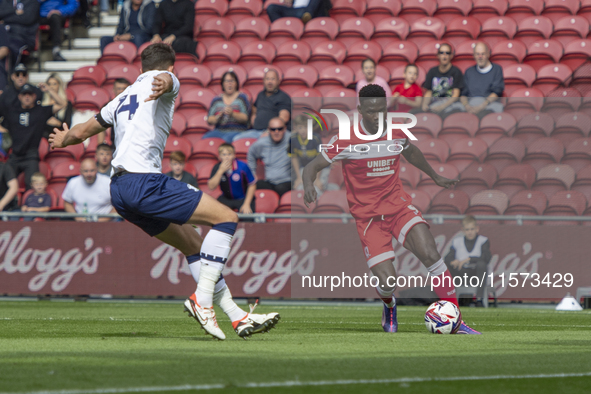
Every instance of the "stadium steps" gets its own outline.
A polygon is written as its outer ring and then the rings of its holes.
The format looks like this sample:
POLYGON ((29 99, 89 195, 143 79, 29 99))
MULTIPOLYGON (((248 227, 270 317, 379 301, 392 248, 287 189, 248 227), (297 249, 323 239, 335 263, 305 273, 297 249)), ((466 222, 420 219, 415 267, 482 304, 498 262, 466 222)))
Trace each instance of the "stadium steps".
POLYGON ((73 41, 73 48, 76 49, 100 49, 100 38, 75 38, 73 41))
POLYGON ((88 34, 89 38, 95 38, 100 39, 100 37, 105 36, 114 36, 116 31, 116 27, 114 26, 104 26, 100 27, 93 27, 89 29, 88 30, 88 34))
POLYGON ((43 71, 56 72, 73 72, 82 67, 96 65, 96 59, 94 60, 76 61, 72 61, 60 62, 52 61, 44 62, 43 67, 43 71))
POLYGON ((61 50, 62 56, 69 61, 95 61, 100 58, 101 54, 100 49, 74 49, 70 50, 61 50))
POLYGON ((119 21, 119 15, 101 15, 101 27, 115 26, 116 27, 118 25, 119 21))

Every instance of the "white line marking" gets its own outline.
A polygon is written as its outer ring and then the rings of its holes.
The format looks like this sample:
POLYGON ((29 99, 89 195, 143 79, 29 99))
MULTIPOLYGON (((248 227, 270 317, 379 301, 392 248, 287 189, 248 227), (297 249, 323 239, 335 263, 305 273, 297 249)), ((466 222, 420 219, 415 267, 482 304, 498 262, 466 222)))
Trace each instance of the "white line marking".
MULTIPOLYGON (((239 384, 232 384, 227 386, 223 384, 167 386, 144 387, 112 388, 98 389, 76 390, 32 391, 27 394, 114 394, 134 392, 179 391, 199 390, 200 391, 222 389, 229 387, 238 388, 258 388, 281 387, 346 385, 363 384, 415 383, 449 381, 468 381, 518 379, 570 378, 571 377, 587 377, 591 376, 591 372, 585 372, 581 373, 568 373, 548 374, 526 375, 503 375, 481 376, 436 377, 432 378, 428 377, 410 377, 390 379, 371 379, 349 380, 303 381, 261 382, 254 382, 239 384)), ((21 392, 0 392, 0 394, 24 394, 21 392)))

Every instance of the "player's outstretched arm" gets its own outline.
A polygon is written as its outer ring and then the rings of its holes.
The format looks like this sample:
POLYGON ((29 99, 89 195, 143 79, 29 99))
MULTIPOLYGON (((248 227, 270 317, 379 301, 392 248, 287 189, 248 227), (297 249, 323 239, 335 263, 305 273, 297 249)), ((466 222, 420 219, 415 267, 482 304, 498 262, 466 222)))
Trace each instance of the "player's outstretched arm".
POLYGON ((432 178, 435 183, 439 186, 443 187, 448 188, 459 182, 459 179, 450 179, 443 177, 436 173, 430 165, 426 160, 420 149, 413 145, 408 142, 408 146, 402 152, 402 154, 407 161, 425 173, 432 178))
POLYGON ((63 131, 56 128, 54 128, 48 139, 51 149, 60 148, 81 143, 88 138, 105 130, 96 119, 94 116, 84 123, 78 124, 71 129, 69 129, 66 123, 63 123, 63 131))
POLYGON ((324 157, 323 155, 317 155, 315 159, 305 166, 303 173, 303 182, 305 195, 304 196, 304 202, 308 208, 311 203, 316 201, 317 197, 317 193, 314 184, 318 173, 323 169, 329 166, 331 164, 324 157))
POLYGON ((172 91, 174 84, 173 80, 170 74, 164 71, 163 73, 156 75, 152 83, 152 93, 149 97, 144 100, 144 102, 147 102, 158 99, 162 95, 172 91))

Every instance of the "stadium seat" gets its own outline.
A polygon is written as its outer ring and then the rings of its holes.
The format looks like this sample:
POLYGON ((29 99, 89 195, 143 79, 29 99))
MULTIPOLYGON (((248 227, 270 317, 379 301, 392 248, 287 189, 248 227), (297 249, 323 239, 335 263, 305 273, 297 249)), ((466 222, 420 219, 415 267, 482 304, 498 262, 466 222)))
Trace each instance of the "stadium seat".
POLYGON ((173 151, 180 151, 184 153, 187 158, 191 157, 192 149, 191 145, 187 139, 173 135, 169 135, 168 139, 167 139, 164 151, 164 158, 168 158, 173 151))
POLYGON ((578 138, 589 136, 591 129, 591 117, 585 113, 581 112, 569 112, 559 117, 556 121, 556 125, 551 134, 551 136, 562 141, 567 148, 568 152, 568 147, 572 141, 578 138))
POLYGON ((137 47, 132 42, 128 41, 117 41, 109 44, 105 47, 100 58, 96 62, 107 70, 111 64, 116 63, 123 61, 124 63, 131 64, 135 58, 137 54, 137 47))
POLYGON ((574 15, 576 16, 568 16, 561 19, 554 23, 554 31, 551 36, 551 39, 554 39, 560 42, 564 47, 575 39, 586 39, 590 29, 589 21, 584 17, 574 15))
POLYGON ((235 141, 231 144, 233 145, 235 150, 236 158, 240 160, 246 161, 247 157, 248 150, 249 150, 251 145, 258 139, 254 138, 244 138, 235 141))
POLYGON ((469 15, 474 17, 482 23, 486 20, 491 17, 504 15, 508 7, 507 0, 473 0, 472 10, 469 15))
POLYGON ((499 173, 508 165, 520 163, 525 155, 526 148, 524 142, 516 138, 502 137, 494 143, 492 145, 489 149, 488 154, 483 162, 492 164, 496 168, 498 173, 499 173))
POLYGON ((580 7, 580 0, 544 0, 544 10, 542 11, 542 15, 548 17, 555 24, 561 19, 565 17, 571 17, 577 14, 580 7))
POLYGON ((430 113, 416 113, 417 122, 417 126, 413 127, 411 131, 418 139, 425 138, 437 138, 442 127, 443 122, 441 118, 438 114, 430 113))
POLYGON ((330 108, 341 110, 346 112, 352 110, 356 107, 357 97, 356 91, 352 89, 342 88, 334 88, 331 90, 329 90, 322 95, 324 96, 323 105, 330 108))
POLYGON ((347 200, 346 192, 343 190, 330 190, 323 193, 318 200, 316 206, 313 211, 313 213, 318 214, 322 214, 349 213, 349 206, 347 200))
MULTIPOLYGON (((406 67, 404 65, 396 67, 389 72, 382 65, 378 65, 376 70, 376 74, 383 77, 386 81, 387 80, 389 85, 392 90, 398 85, 404 82, 404 71, 406 67), (380 73, 380 68, 383 68, 389 75, 388 80, 380 73)), ((419 86, 421 86, 425 80, 427 71, 423 67, 416 65, 418 69, 418 75, 417 79, 415 83, 419 86)), ((358 72, 356 75, 356 79, 357 81, 364 78, 363 72, 358 72)))
POLYGON ((509 0, 508 8, 505 16, 513 18, 515 21, 519 21, 531 16, 540 16, 544 7, 544 3, 540 1, 532 0, 509 0))
POLYGON ((378 43, 384 49, 388 46, 395 40, 405 41, 410 31, 410 27, 407 21, 401 18, 395 17, 389 17, 376 23, 374 33, 371 40, 378 43))
POLYGON ((434 39, 440 41, 446 30, 446 27, 444 22, 438 18, 434 17, 423 17, 413 21, 410 25, 410 32, 407 39, 412 41, 416 45, 420 47, 424 44, 434 39))
POLYGON ((51 183, 63 182, 67 182, 72 177, 80 175, 80 163, 73 159, 69 159, 56 164, 52 169, 52 174, 51 183))
MULTIPOLYGON (((437 56, 441 43, 435 39, 424 44, 419 48, 417 60, 414 63, 418 66, 424 68, 422 69, 428 70, 438 65, 439 63, 437 56)), ((389 48, 386 48, 385 52, 387 52, 389 48)), ((405 64, 399 64, 402 65, 407 65, 405 64)), ((389 55, 384 55, 385 57, 389 55)))
POLYGON ((492 47, 490 61, 500 65, 504 69, 509 66, 517 63, 521 63, 527 54, 527 50, 525 46, 521 41, 513 40, 502 40, 492 47))
POLYGON ((98 145, 98 135, 95 135, 85 140, 82 144, 84 148, 84 153, 81 158, 81 160, 88 158, 95 159, 96 149, 98 145))
POLYGON ((587 39, 575 39, 570 41, 564 45, 564 52, 563 56, 560 61, 560 63, 568 66, 571 70, 575 70, 584 63, 591 57, 591 40, 587 39))
POLYGON ((572 184, 571 189, 580 192, 585 195, 590 206, 591 204, 591 164, 577 171, 576 177, 576 181, 572 184))
POLYGON ((291 92, 292 104, 296 109, 299 106, 304 106, 319 109, 322 107, 323 97, 322 93, 316 89, 310 88, 300 88, 291 92), (295 98, 302 98, 306 100, 298 100, 295 98))
POLYGON ((239 45, 231 41, 219 41, 208 46, 207 56, 203 60, 203 64, 213 70, 216 68, 225 65, 236 64, 241 55, 241 49, 239 45))
POLYGON ((207 111, 203 109, 199 110, 193 109, 188 109, 184 114, 187 121, 187 125, 185 130, 183 134, 186 137, 191 134, 197 134, 201 135, 208 131, 214 127, 207 123, 207 111))
POLYGON ((353 71, 350 67, 343 65, 329 65, 320 70, 318 80, 314 87, 316 89, 320 91, 323 95, 328 92, 336 88, 345 88, 354 82, 355 75, 353 71))
MULTIPOLYGON (((445 163, 450 153, 450 148, 448 144, 445 140, 441 139, 429 138, 418 138, 418 141, 414 141, 413 144, 419 148, 425 157, 429 161, 433 161, 439 163, 445 163)), ((415 132, 414 128, 410 130, 414 133, 415 132)))
POLYGON ((466 212, 467 214, 478 215, 499 215, 504 213, 508 205, 508 197, 503 192, 496 190, 486 190, 477 193, 470 198, 470 206, 466 212))
MULTIPOLYGON (((344 183, 344 177, 342 169, 342 165, 341 162, 331 164, 329 175, 326 182, 327 190, 334 190, 343 189, 344 183)), ((326 143, 327 143, 331 140, 329 139, 326 143)), ((325 142, 323 138, 323 143, 325 142)))
POLYGON ((451 147, 455 142, 464 137, 473 137, 476 133, 479 127, 479 120, 477 116, 473 114, 465 112, 458 112, 450 115, 445 118, 442 128, 439 134, 438 138, 446 140, 451 147))
MULTIPOLYGON (((545 194, 539 191, 523 190, 510 197, 509 207, 505 211, 504 215, 517 215, 538 216, 542 215, 547 206, 547 198, 545 194)), ((526 222, 523 224, 538 223, 531 221, 526 222)))
POLYGON ((252 41, 247 44, 242 46, 242 51, 241 56, 238 61, 238 64, 246 69, 246 71, 250 71, 253 67, 258 66, 271 64, 276 55, 276 48, 272 43, 265 41, 252 41))
POLYGON ((202 109, 209 110, 212 101, 215 96, 215 94, 212 90, 205 88, 196 87, 181 94, 181 102, 179 110, 190 109, 202 109))
POLYGON ((372 21, 376 25, 385 19, 390 18, 399 14, 402 6, 400 0, 368 0, 365 12, 363 16, 372 21))
POLYGON ((68 85, 69 86, 77 84, 86 84, 91 83, 98 87, 102 86, 106 78, 106 72, 101 66, 97 65, 98 66, 87 66, 79 68, 73 73, 72 79, 68 85))
POLYGON ((281 81, 283 74, 280 68, 272 66, 274 65, 262 65, 256 66, 248 70, 248 76, 241 90, 250 92, 252 97, 256 100, 258 93, 262 91, 264 87, 263 83, 264 75, 271 69, 275 70, 278 74, 281 81))
POLYGON ((224 16, 228 10, 228 0, 201 0, 195 3, 195 14, 203 16, 207 18, 219 16, 224 16))
POLYGON ((307 64, 312 52, 309 44, 303 41, 299 41, 289 40, 280 45, 277 49, 276 57, 273 61, 273 65, 284 72, 291 67, 298 66, 302 64, 307 64))
POLYGON ((416 45, 409 41, 405 42, 395 41, 383 49, 383 54, 379 64, 391 70, 399 66, 406 65, 410 63, 415 63, 418 55, 418 49, 416 45))
POLYGON ((480 121, 480 125, 476 133, 479 138, 486 142, 489 147, 501 137, 512 135, 515 129, 517 122, 511 114, 505 112, 501 113, 491 113, 484 116, 480 121))
POLYGON ((404 187, 412 189, 416 189, 417 185, 418 185, 421 178, 421 171, 413 165, 400 162, 399 177, 404 187))
POLYGON ((575 180, 575 172, 573 168, 567 165, 561 164, 549 164, 538 170, 536 182, 532 185, 532 190, 537 190, 545 193, 549 200, 553 194, 557 192, 570 189, 575 180))
POLYGON ((359 17, 363 15, 365 11, 366 7, 366 1, 348 0, 332 0, 332 7, 329 12, 329 15, 336 20, 341 24, 345 21, 349 19, 359 17))
POLYGON ((456 47, 454 53, 453 64, 457 67, 464 73, 466 70, 468 68, 475 65, 474 54, 474 49, 478 41, 474 40, 465 40, 456 47))
MULTIPOLYGON (((51 208, 57 207, 59 198, 55 191, 52 189, 46 189, 47 194, 49 194, 51 202, 51 208)), ((24 201, 35 191, 32 189, 28 189, 30 190, 25 191, 21 198, 19 202, 19 205, 23 205, 24 201)), ((21 174, 24 175, 24 173, 21 174)))
POLYGON ((510 97, 513 92, 520 88, 531 87, 536 77, 536 73, 534 69, 530 66, 525 64, 516 64, 514 65, 510 65, 504 68, 503 72, 505 81, 505 95, 510 97))
MULTIPOLYGON (((495 16, 485 20, 482 24, 481 32, 478 38, 488 44, 490 48, 494 47, 500 42, 506 40, 512 40, 517 32, 517 24, 514 19, 506 16, 495 16)), ((492 52, 496 55, 496 50, 492 52)))
POLYGON ((406 190, 412 199, 412 205, 419 209, 422 213, 426 213, 430 206, 431 197, 426 193, 420 190, 406 190))
POLYGON ((541 40, 535 42, 528 47, 528 53, 523 62, 533 67, 536 72, 542 67, 549 64, 558 63, 563 54, 563 48, 561 43, 556 40, 541 40))
POLYGON ((474 162, 466 167, 461 173, 460 178, 460 182, 455 185, 455 190, 460 190, 465 192, 470 197, 479 192, 485 190, 492 189, 494 184, 497 179, 497 172, 494 166, 490 164, 474 162))
POLYGON ((255 205, 257 213, 274 213, 279 205, 279 195, 275 191, 271 190, 264 189, 260 189, 255 191, 255 205))
POLYGON ((80 92, 76 95, 75 100, 73 104, 75 108, 79 111, 89 110, 98 112, 102 107, 110 101, 110 97, 108 92, 104 89, 96 87, 92 88, 88 88, 80 92))
POLYGON ((195 86, 199 86, 204 87, 208 86, 211 80, 211 70, 207 67, 203 65, 195 65, 182 68, 177 73, 177 77, 181 85, 181 90, 183 87, 183 85, 195 86))
MULTIPOLYGON (((583 194, 573 190, 568 191, 561 191, 557 192, 549 198, 547 207, 544 212, 544 216, 581 216, 585 210, 587 203, 585 196, 583 194)), ((545 225, 578 225, 578 222, 570 221, 552 221, 546 220, 542 223, 545 225)))
POLYGON ((567 83, 572 75, 571 69, 567 66, 563 64, 556 63, 554 64, 548 64, 541 67, 537 72, 537 76, 532 86, 542 91, 547 96, 550 92, 567 83))
POLYGON ((275 20, 277 21, 271 23, 268 35, 267 34, 266 40, 274 44, 277 48, 285 42, 294 40, 298 41, 303 34, 304 30, 304 25, 301 19, 293 17, 286 17, 275 20))
POLYGON ((466 40, 474 40, 479 36, 481 29, 480 22, 476 19, 472 17, 461 16, 446 22, 445 33, 442 38, 443 41, 450 43, 453 47, 457 47, 462 42, 466 40))
POLYGON ((443 189, 436 194, 432 199, 430 208, 428 212, 430 214, 438 214, 459 215, 464 214, 468 207, 470 198, 466 193, 460 190, 455 190, 443 189))
MULTIPOLYGON (((591 164, 591 138, 577 138, 572 140, 566 145, 565 154, 561 160, 561 164, 565 164, 570 166, 576 171, 580 170, 591 164)), ((580 117, 583 114, 579 114, 580 117)))
POLYGON ((580 92, 583 97, 586 97, 590 91, 591 81, 591 63, 585 63, 574 71, 572 80, 569 86, 576 89, 580 92))
POLYGON ((546 39, 548 40, 553 30, 553 24, 551 20, 544 16, 531 16, 519 21, 515 38, 522 41, 528 47, 536 41, 546 39))
MULTIPOLYGON (((339 33, 336 38, 336 40, 342 43, 347 47, 349 47, 358 42, 368 42, 374 33, 374 26, 371 20, 361 17, 353 17, 340 22, 339 33)), ((355 2, 362 3, 357 1, 355 2)))
POLYGON ((212 17, 206 19, 200 26, 200 30, 196 39, 203 44, 209 49, 209 46, 218 41, 228 41, 234 32, 235 26, 231 19, 223 17, 212 17))
MULTIPOLYGON (((347 48, 347 55, 343 63, 343 64, 348 66, 355 70, 363 71, 360 66, 362 61, 368 58, 377 63, 382 56, 382 48, 378 43, 369 41, 371 42, 360 42, 353 44, 347 48)), ((376 70, 378 76, 380 76, 389 82, 390 77, 390 71, 386 69, 383 65, 378 65, 377 68, 383 70, 382 73, 387 73, 387 78, 384 77, 384 74, 380 75, 380 71, 376 70)))
POLYGON ((280 199, 279 204, 275 212, 276 213, 309 213, 310 209, 305 206, 304 199, 304 190, 292 190, 283 194, 280 199))
POLYGON ((530 189, 536 179, 536 170, 529 164, 512 164, 514 165, 509 165, 503 168, 499 175, 498 179, 495 183, 493 188, 502 191, 510 198, 517 193, 525 189, 530 189))
POLYGON ((541 137, 549 137, 554 127, 554 120, 548 113, 534 113, 525 116, 519 120, 516 131, 513 136, 522 140, 528 147, 528 153, 530 148, 530 143, 541 137))
POLYGON ((576 14, 585 17, 591 24, 591 0, 581 0, 581 5, 579 10, 576 14))
POLYGON ((115 66, 107 70, 106 74, 106 78, 103 83, 102 87, 109 90, 116 79, 122 78, 126 79, 132 83, 136 81, 136 80, 140 74, 139 68, 133 65, 126 65, 121 65, 115 66))
POLYGON ((320 42, 327 40, 334 40, 338 34, 339 30, 339 24, 335 19, 327 17, 321 17, 317 18, 314 18, 305 25, 304 32, 300 39, 300 40, 308 43, 312 48, 320 42))
POLYGON ((486 143, 477 137, 473 137, 463 138, 461 137, 450 145, 450 155, 446 163, 454 165, 460 173, 461 172, 474 162, 480 162, 485 158, 488 147, 486 143))
POLYGON ((291 67, 285 71, 281 85, 281 89, 285 91, 288 94, 300 88, 312 88, 316 83, 318 79, 318 73, 315 67, 307 65, 300 65, 291 67))
MULTIPOLYGON (((230 41, 236 42, 242 49, 247 44, 253 41, 264 41, 269 31, 270 27, 269 23, 264 18, 258 17, 246 17, 242 16, 239 20, 235 22, 235 28, 230 41)), ((235 2, 231 2, 232 5, 235 2)))
POLYGON ((424 0, 420 1, 412 0, 402 0, 402 9, 398 15, 400 17, 406 20, 410 24, 411 24, 418 19, 428 16, 433 16, 437 8, 437 0, 424 0))
POLYGON ((262 13, 263 9, 263 0, 233 0, 229 2, 229 7, 227 12, 225 16, 231 19, 237 26, 239 22, 252 17, 257 17, 262 13))
POLYGON ((566 113, 578 111, 582 102, 581 94, 577 89, 560 87, 548 93, 542 112, 548 113, 556 120, 566 113))
POLYGON ((239 89, 241 89, 248 78, 248 73, 244 67, 239 64, 234 64, 228 65, 221 66, 215 69, 213 73, 212 78, 208 86, 208 88, 216 94, 222 94, 221 81, 222 77, 226 72, 231 71, 235 73, 238 79, 239 89))
POLYGON ((221 144, 225 142, 225 141, 219 138, 208 138, 199 140, 192 144, 192 152, 191 159, 214 159, 217 163, 218 157, 218 149, 221 144))
POLYGON ((312 48, 312 54, 307 64, 316 68, 319 73, 328 66, 341 65, 346 56, 347 50, 344 44, 337 41, 326 40, 318 43, 312 48))
POLYGON ((533 88, 520 88, 512 92, 503 111, 512 114, 517 120, 525 116, 539 111, 542 109, 544 102, 544 95, 539 89, 533 88))
MULTIPOLYGON (((445 163, 447 164, 443 164, 435 165, 433 168, 437 174, 446 178, 451 179, 458 179, 459 175, 459 171, 457 169, 454 165, 445 163)), ((421 179, 416 188, 417 189, 425 192, 433 198, 441 189, 441 187, 435 184, 435 183, 430 177, 426 177, 421 179)))
POLYGON ((185 116, 181 113, 175 113, 173 117, 172 125, 171 130, 172 133, 177 136, 181 136, 184 131, 186 127, 187 122, 185 116))
POLYGON ((470 12, 472 8, 472 2, 469 0, 438 0, 437 10, 435 11, 434 16, 440 19, 448 26, 451 21, 455 19, 461 18, 465 18, 470 12))

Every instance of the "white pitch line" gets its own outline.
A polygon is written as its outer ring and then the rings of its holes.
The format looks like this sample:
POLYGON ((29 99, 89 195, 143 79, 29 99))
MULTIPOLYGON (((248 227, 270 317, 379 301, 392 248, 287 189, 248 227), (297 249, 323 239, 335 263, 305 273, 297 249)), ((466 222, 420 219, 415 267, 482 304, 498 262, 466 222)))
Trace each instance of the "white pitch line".
MULTIPOLYGON (((582 377, 591 377, 591 372, 584 372, 582 373, 571 373, 524 375, 503 375, 481 376, 437 377, 432 378, 412 377, 389 379, 334 380, 318 381, 297 381, 269 382, 254 382, 239 384, 229 384, 191 385, 169 386, 140 387, 72 390, 38 391, 26 392, 28 394, 112 394, 129 393, 179 391, 186 391, 193 390, 197 391, 214 390, 228 388, 259 388, 282 387, 323 386, 365 384, 417 383, 430 382, 459 381, 501 380, 506 379, 534 379, 557 378, 582 377)), ((0 392, 0 394, 24 394, 25 392, 0 392)))

